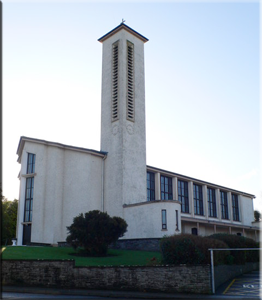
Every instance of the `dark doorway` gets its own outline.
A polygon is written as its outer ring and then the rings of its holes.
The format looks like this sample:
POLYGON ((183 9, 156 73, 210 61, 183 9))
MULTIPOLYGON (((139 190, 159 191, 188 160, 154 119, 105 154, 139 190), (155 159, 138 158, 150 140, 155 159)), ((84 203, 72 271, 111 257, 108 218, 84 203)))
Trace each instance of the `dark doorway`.
POLYGON ((23 228, 23 245, 27 245, 30 244, 31 240, 31 224, 26 224, 28 225, 24 225, 23 228))
POLYGON ((198 235, 198 231, 197 228, 192 228, 191 231, 192 235, 198 235))

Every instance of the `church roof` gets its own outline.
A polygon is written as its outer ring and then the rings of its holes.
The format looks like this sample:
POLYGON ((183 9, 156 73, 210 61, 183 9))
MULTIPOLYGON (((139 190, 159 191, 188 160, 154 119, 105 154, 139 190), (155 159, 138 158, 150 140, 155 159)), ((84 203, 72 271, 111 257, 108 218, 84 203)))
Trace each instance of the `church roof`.
POLYGON ((126 25, 122 22, 122 23, 106 34, 102 36, 102 37, 97 40, 100 42, 104 42, 105 40, 113 35, 119 31, 123 29, 127 31, 143 41, 144 42, 146 43, 148 40, 148 39, 136 31, 134 30, 130 27, 126 25))
POLYGON ((59 143, 33 138, 22 136, 21 136, 17 150, 18 160, 16 161, 20 162, 21 158, 21 156, 25 142, 31 142, 59 148, 69 150, 88 153, 94 155, 102 157, 105 157, 107 154, 107 152, 90 149, 86 148, 78 147, 73 146, 59 143))

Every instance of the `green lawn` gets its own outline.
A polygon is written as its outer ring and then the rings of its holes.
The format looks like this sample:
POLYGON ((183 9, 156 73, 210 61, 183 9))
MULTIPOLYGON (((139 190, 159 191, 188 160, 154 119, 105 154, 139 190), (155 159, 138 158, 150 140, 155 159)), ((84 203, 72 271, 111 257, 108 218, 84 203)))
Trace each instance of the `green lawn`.
POLYGON ((153 264, 157 260, 160 265, 161 258, 161 254, 158 252, 136 251, 126 250, 115 250, 109 249, 107 257, 83 257, 71 255, 77 252, 73 248, 63 247, 41 247, 15 246, 8 246, 2 248, 1 258, 5 260, 12 259, 47 259, 51 260, 62 259, 75 259, 75 266, 117 266, 122 265, 129 266, 133 266, 137 265, 142 266, 153 264))

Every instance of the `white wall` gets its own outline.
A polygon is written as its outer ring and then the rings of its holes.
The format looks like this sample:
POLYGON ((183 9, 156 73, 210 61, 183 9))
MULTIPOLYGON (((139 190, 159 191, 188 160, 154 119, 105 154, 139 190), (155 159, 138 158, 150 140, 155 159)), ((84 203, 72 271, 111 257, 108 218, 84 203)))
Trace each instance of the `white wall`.
MULTIPOLYGON (((21 164, 22 170, 21 175, 26 174, 27 153, 32 153, 36 154, 34 188, 31 241, 31 242, 48 243, 55 244, 59 241, 65 241, 67 234, 66 226, 71 225, 74 217, 81 213, 96 209, 101 210, 102 180, 102 158, 91 154, 76 151, 61 149, 56 147, 30 142, 26 142, 23 151, 21 164)), ((25 179, 22 175, 21 180, 21 191, 19 203, 18 243, 22 244, 22 225, 24 210, 25 186, 25 179)))
POLYGON ((142 203, 138 205, 132 206, 124 207, 124 218, 128 225, 128 231, 124 237, 125 239, 134 238, 159 238, 165 235, 181 234, 181 217, 180 213, 181 207, 180 203, 177 201, 170 201, 154 201, 142 203), (167 213, 167 229, 162 229, 162 215, 161 213, 162 209, 165 209, 167 213), (178 210, 178 231, 176 231, 176 210, 178 210))

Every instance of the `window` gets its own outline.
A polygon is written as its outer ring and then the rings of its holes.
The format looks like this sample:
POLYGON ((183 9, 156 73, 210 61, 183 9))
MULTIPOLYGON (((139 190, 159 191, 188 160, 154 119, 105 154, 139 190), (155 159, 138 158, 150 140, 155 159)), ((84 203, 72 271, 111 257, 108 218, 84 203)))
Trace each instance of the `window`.
POLYGON ((127 119, 131 121, 134 121, 134 45, 130 42, 128 40, 127 45, 127 119))
POLYGON ((24 216, 24 221, 27 222, 31 222, 32 220, 33 199, 34 181, 34 177, 31 177, 26 179, 26 190, 25 199, 24 216))
POLYGON ((155 200, 155 174, 151 172, 147 172, 147 201, 151 201, 155 200))
POLYGON ((28 152, 27 167, 27 174, 35 173, 35 154, 29 153, 28 152))
POLYGON ((238 196, 236 194, 232 194, 232 202, 233 216, 233 220, 236 221, 240 221, 239 216, 239 209, 238 196))
POLYGON ((173 199, 172 190, 172 178, 164 176, 161 175, 161 200, 171 200, 173 199))
POLYGON ((181 212, 185 213, 189 213, 189 208, 188 191, 188 183, 184 181, 180 180, 178 180, 178 199, 181 203, 181 212))
POLYGON ((210 217, 217 217, 216 208, 216 202, 215 193, 215 189, 209 188, 207 188, 208 205, 209 218, 210 217))
POLYGON ((178 232, 179 228, 178 223, 179 225, 178 218, 178 210, 176 210, 176 229, 178 232))
POLYGON ((112 112, 111 116, 112 118, 112 122, 118 120, 118 79, 119 75, 118 68, 118 41, 112 45, 112 112))
POLYGON ((204 215, 203 208, 203 203, 202 190, 202 186, 200 185, 195 184, 193 185, 194 199, 194 213, 197 215, 204 215))
POLYGON ((228 216, 228 205, 227 196, 227 192, 223 191, 220 191, 221 208, 221 218, 224 219, 229 219, 228 216))
POLYGON ((167 229, 167 219, 166 210, 162 210, 162 229, 167 229))

